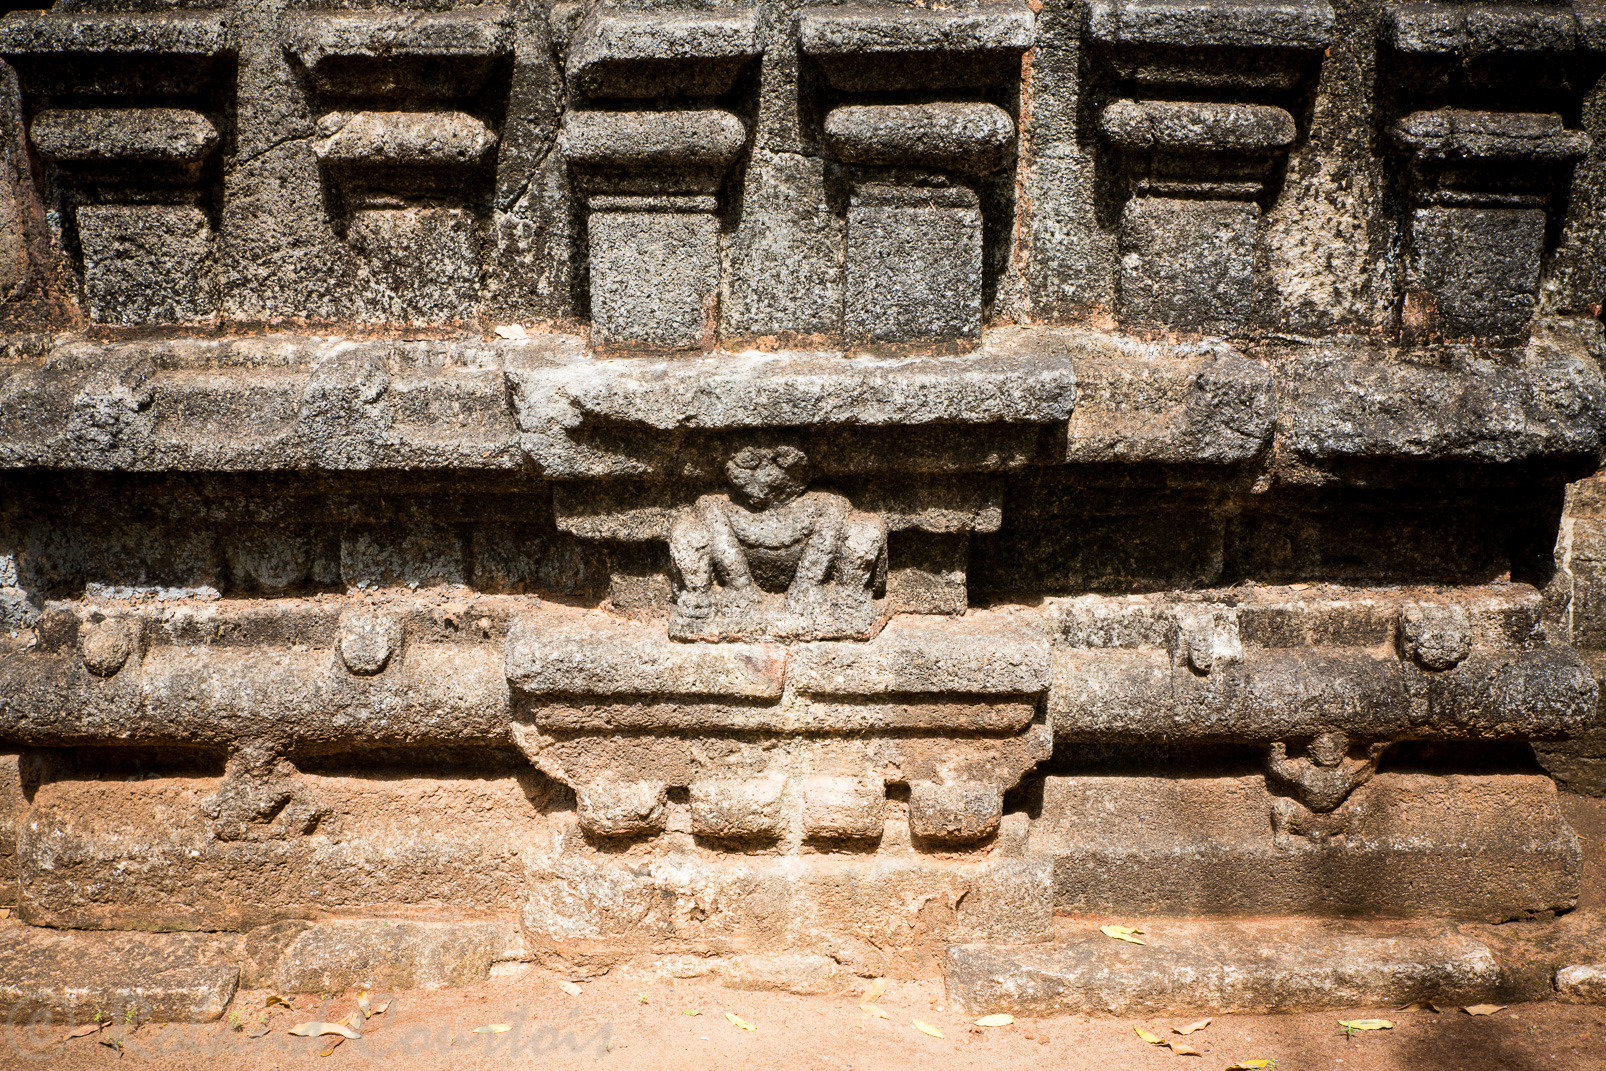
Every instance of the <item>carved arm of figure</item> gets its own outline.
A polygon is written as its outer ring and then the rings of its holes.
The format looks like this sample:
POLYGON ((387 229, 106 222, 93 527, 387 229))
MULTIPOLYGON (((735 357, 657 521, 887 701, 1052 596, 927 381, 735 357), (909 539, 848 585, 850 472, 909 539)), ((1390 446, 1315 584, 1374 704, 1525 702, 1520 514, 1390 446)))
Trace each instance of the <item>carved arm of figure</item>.
POLYGON ((725 600, 735 605, 747 605, 758 600, 760 595, 753 583, 746 555, 727 515, 728 504, 722 497, 709 495, 699 500, 695 511, 709 534, 709 550, 713 565, 725 589, 725 600))
POLYGON ((834 496, 810 495, 807 500, 809 531, 787 594, 787 610, 802 615, 820 610, 825 599, 824 586, 840 552, 847 509, 846 503, 833 501, 834 496))

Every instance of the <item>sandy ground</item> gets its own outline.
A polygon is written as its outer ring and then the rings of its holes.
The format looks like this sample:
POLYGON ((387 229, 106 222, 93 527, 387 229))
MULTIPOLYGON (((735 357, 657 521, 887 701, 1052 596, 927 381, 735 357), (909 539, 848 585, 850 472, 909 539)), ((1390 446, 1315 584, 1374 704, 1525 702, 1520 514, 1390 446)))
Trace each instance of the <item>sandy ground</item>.
POLYGON ((1549 1003, 1511 1006, 1491 1016, 1473 1017, 1458 1009, 1380 1009, 1269 1016, 1225 1015, 1185 1039, 1171 1032, 1190 1017, 1164 1016, 1144 1020, 1056 1017, 985 1029, 945 1005, 939 983, 892 983, 878 1002, 889 1018, 868 1016, 854 997, 811 997, 733 990, 702 980, 668 982, 614 975, 586 983, 577 997, 560 991, 557 976, 534 969, 519 978, 496 980, 468 989, 371 995, 390 1006, 363 1026, 363 1038, 330 1049, 330 1040, 291 1037, 287 1029, 306 1020, 343 1018, 355 1009, 355 993, 321 1004, 316 997, 293 997, 296 1009, 266 1009, 267 1033, 253 1039, 268 993, 243 991, 233 1003, 241 1022, 111 1029, 66 1041, 64 1023, 6 1028, 0 1066, 53 1068, 276 1069, 378 1067, 429 1071, 516 1066, 755 1070, 864 1068, 878 1071, 933 1066, 984 1069, 1043 1067, 1071 1069, 1224 1068, 1243 1059, 1273 1059, 1275 1071, 1419 1071, 1424 1068, 1472 1071, 1606 1068, 1606 1009, 1549 1003), (1395 1029, 1345 1037, 1339 1018, 1387 1017, 1395 1029), (1182 1056, 1140 1040, 1134 1025, 1201 1050, 1203 1057, 1182 1056), (942 1039, 923 1034, 912 1024, 917 1018, 942 1031, 942 1039), (507 1024, 505 1033, 474 1033, 474 1027, 507 1024), (745 1031, 725 1018, 729 1012, 755 1027, 745 1031))

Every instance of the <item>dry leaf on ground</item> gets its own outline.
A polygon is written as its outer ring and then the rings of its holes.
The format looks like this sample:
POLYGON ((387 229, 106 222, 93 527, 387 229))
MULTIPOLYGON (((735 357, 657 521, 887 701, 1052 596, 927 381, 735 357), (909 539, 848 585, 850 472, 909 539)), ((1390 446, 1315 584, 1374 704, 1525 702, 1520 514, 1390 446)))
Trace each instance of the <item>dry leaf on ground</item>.
POLYGON ((282 996, 275 994, 270 994, 265 1001, 265 1007, 272 1007, 276 1005, 293 1010, 293 1005, 289 1000, 282 996))
POLYGON ((912 1025, 918 1030, 933 1037, 941 1039, 945 1037, 941 1030, 934 1026, 921 1020, 913 1020, 912 1025))
POLYGON ((1205 1055, 1201 1051, 1179 1042, 1172 1041, 1168 1044, 1175 1055, 1192 1056, 1201 1056, 1205 1055))
POLYGON ((701 1011, 690 1007, 683 1009, 683 1014, 690 1016, 701 1016, 701 1011))
POLYGON ((740 1029, 751 1031, 755 1031, 757 1027, 732 1013, 725 1013, 725 1018, 734 1026, 740 1029))
POLYGON ((1411 1010, 1415 1009, 1426 1010, 1436 1013, 1440 1013, 1442 1009, 1435 1002, 1424 999, 1418 999, 1403 1006, 1398 1010, 1411 1010))
POLYGON ((1504 1010, 1505 1006, 1494 1005, 1490 1004, 1476 1004, 1478 1005, 1467 1006, 1462 1009, 1467 1013, 1476 1016, 1491 1015, 1499 1011, 1504 1010))
POLYGON ((508 1032, 512 1027, 508 1024, 486 1024, 481 1026, 474 1028, 473 1033, 491 1034, 508 1032))
POLYGON ((974 1021, 976 1025, 986 1027, 998 1027, 1010 1025, 1014 1022, 1012 1015, 1005 1013, 997 1013, 984 1016, 974 1021))
POLYGON ((102 1024, 96 1023, 91 1023, 76 1028, 67 1034, 66 1039, 69 1040, 97 1033, 102 1029, 102 1024))
POLYGON ((571 981, 563 980, 558 983, 559 988, 565 993, 571 996, 578 996, 582 994, 583 990, 579 985, 571 981))
POLYGON ((1134 1030, 1137 1036, 1142 1040, 1150 1044, 1160 1045, 1165 1044, 1164 1040, 1160 1037, 1139 1026, 1134 1026, 1134 1030))
POLYGON ((1140 929, 1113 925, 1104 925, 1100 927, 1100 932, 1107 936, 1117 940, 1138 945, 1146 945, 1144 941, 1132 935, 1144 932, 1140 929))
POLYGON ((1363 1031, 1387 1030, 1394 1028, 1394 1023, 1386 1019, 1360 1019, 1346 1021, 1340 1020, 1338 1024, 1346 1030, 1363 1031))
POLYGON ((860 1001, 861 1004, 873 1003, 883 995, 887 988, 887 980, 883 977, 878 977, 870 983, 860 1001))
POLYGON ((1245 1059, 1228 1066, 1224 1071, 1254 1071, 1271 1066, 1272 1061, 1268 1059, 1245 1059))
POLYGON ((1173 1032, 1177 1034, 1186 1036, 1203 1029, 1209 1026, 1213 1021, 1213 1017, 1208 1017, 1180 1027, 1174 1027, 1173 1032))
POLYGON ((862 1003, 859 1006, 862 1012, 877 1018, 886 1019, 890 1019, 890 1015, 883 1009, 877 1005, 862 1003))
POLYGON ((307 1022, 296 1025, 289 1029, 288 1033, 295 1036, 317 1037, 332 1034, 337 1034, 344 1038, 355 1040, 361 1037, 358 1032, 341 1023, 321 1022, 307 1022))
POLYGON ((366 991, 358 997, 358 1009, 365 1020, 372 1016, 372 1006, 366 991))

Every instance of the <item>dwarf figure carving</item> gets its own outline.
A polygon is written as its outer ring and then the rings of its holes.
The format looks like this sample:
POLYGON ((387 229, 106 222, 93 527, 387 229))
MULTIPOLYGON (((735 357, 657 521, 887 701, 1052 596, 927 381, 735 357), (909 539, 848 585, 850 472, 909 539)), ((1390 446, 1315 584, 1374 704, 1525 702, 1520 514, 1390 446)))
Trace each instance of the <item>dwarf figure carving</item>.
POLYGON ((1285 846, 1289 835, 1302 835, 1320 839, 1345 833, 1352 815, 1336 813, 1353 791, 1371 779, 1381 756, 1390 744, 1386 741, 1370 744, 1361 757, 1352 756, 1349 736, 1341 732, 1325 732, 1314 737, 1307 746, 1304 756, 1290 758, 1284 742, 1273 742, 1269 748, 1267 770, 1272 779, 1291 785, 1299 800, 1277 797, 1272 802, 1271 816, 1275 839, 1279 846, 1285 846))
POLYGON ((859 633, 873 617, 873 589, 884 566, 887 528, 879 518, 856 512, 843 496, 809 489, 808 459, 802 450, 790 445, 749 445, 732 456, 724 467, 732 492, 704 495, 672 524, 669 543, 677 584, 674 614, 684 632, 698 632, 696 622, 719 618, 730 621, 751 620, 748 628, 737 626, 734 631, 777 631, 750 619, 766 616, 762 608, 765 592, 785 595, 780 632, 823 637, 859 633))

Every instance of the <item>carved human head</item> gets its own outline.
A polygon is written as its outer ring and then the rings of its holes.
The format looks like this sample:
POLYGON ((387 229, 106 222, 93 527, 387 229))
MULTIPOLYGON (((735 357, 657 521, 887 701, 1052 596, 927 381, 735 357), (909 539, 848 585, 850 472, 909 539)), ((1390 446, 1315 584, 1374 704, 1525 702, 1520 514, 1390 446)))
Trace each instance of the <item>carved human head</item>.
POLYGON ((786 504, 801 495, 809 483, 808 458, 802 450, 790 445, 775 445, 748 445, 736 452, 727 462, 726 473, 732 485, 753 505, 762 508, 786 504))
POLYGON ((1335 767, 1342 761, 1348 752, 1349 741, 1347 736, 1340 732, 1325 732, 1313 737, 1307 749, 1307 754, 1314 764, 1321 767, 1335 767))

